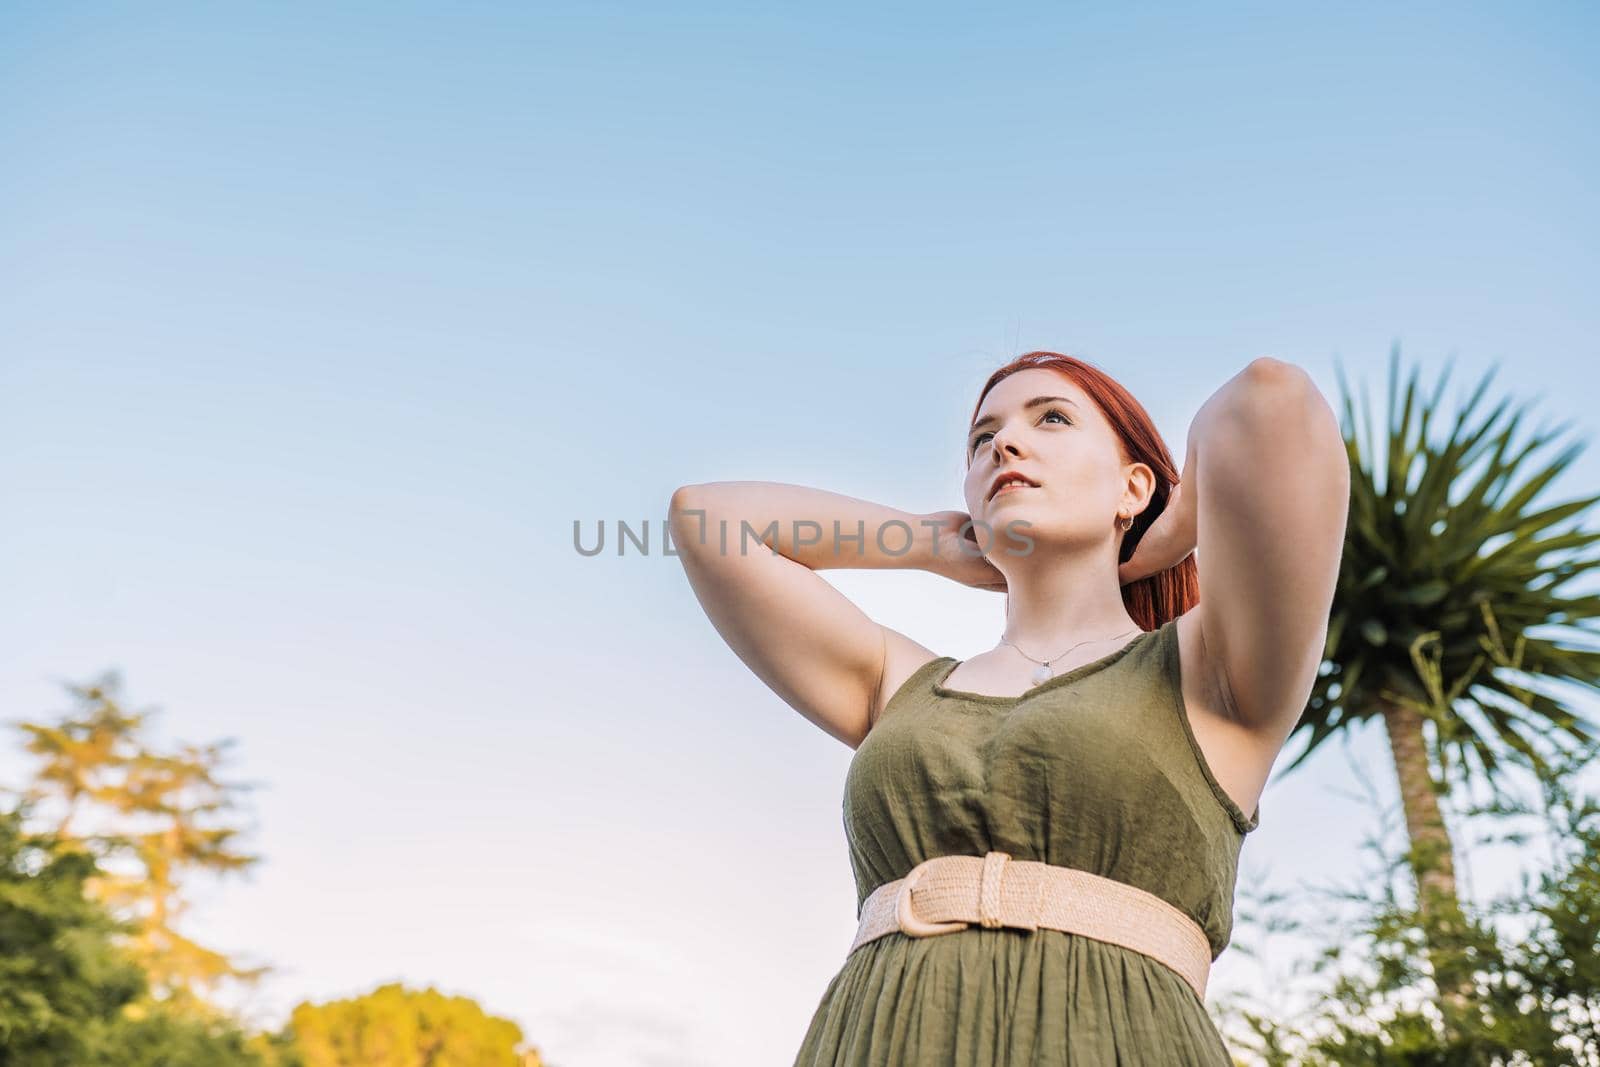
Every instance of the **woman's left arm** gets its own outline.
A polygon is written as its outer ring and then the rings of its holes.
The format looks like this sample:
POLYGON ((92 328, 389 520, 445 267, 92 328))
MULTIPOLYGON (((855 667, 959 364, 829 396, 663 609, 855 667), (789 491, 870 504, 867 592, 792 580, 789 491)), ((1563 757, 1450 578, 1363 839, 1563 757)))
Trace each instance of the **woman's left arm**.
POLYGON ((1206 401, 1191 423, 1179 486, 1118 577, 1124 582, 1159 571, 1196 551, 1200 592, 1198 610, 1206 661, 1234 721, 1281 743, 1299 721, 1321 665, 1344 540, 1351 482, 1346 447, 1336 416, 1303 368, 1265 356, 1250 363, 1206 401))

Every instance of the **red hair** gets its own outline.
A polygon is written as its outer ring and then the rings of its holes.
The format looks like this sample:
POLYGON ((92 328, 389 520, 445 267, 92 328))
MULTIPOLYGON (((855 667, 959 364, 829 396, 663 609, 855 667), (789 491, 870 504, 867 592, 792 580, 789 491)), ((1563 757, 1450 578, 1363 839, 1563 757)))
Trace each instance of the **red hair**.
MULTIPOLYGON (((1164 510, 1180 471, 1145 408, 1120 384, 1096 366, 1072 356, 1038 349, 1017 357, 991 374, 979 395, 970 422, 976 420, 984 398, 998 382, 1024 369, 1051 369, 1066 376, 1081 388, 1105 415, 1119 439, 1127 461, 1146 463, 1156 474, 1156 485, 1149 505, 1134 520, 1133 526, 1123 536, 1117 562, 1127 562, 1143 534, 1164 510)), ((1154 629, 1189 610, 1199 600, 1198 569, 1193 552, 1173 567, 1121 586, 1122 598, 1131 617, 1146 631, 1154 629)))

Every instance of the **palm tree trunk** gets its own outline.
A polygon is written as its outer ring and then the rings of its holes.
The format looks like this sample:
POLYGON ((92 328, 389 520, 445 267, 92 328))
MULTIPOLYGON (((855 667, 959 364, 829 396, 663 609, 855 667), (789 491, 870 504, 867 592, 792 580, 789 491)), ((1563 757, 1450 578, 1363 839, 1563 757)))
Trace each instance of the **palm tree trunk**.
POLYGON ((1454 874, 1453 847, 1438 801, 1440 789, 1431 772, 1423 728, 1423 716, 1411 706, 1385 702, 1383 716, 1394 759, 1407 831, 1411 846, 1406 856, 1417 881, 1419 911, 1428 936, 1429 954, 1447 1031, 1456 1033, 1456 1020, 1465 1019, 1472 1003, 1472 969, 1463 952, 1465 928, 1454 874))

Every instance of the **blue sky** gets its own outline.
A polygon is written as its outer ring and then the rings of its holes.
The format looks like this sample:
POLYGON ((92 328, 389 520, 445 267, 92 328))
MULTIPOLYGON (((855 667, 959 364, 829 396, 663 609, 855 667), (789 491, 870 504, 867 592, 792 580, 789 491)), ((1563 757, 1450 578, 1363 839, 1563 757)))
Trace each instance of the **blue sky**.
MULTIPOLYGON (((0 19, 0 574, 0 704, 11 719, 66 707, 60 681, 120 668, 130 704, 159 706, 159 738, 237 741, 236 777, 254 780, 255 874, 203 889, 196 934, 280 969, 246 1007, 274 1023, 300 998, 354 995, 387 980, 435 984, 516 1019, 556 1065, 787 1063, 854 930, 839 794, 851 751, 801 719, 747 671, 704 619, 674 558, 576 554, 571 524, 659 522, 676 485, 744 477, 814 485, 920 512, 960 507, 961 430, 986 374, 1016 351, 1049 347, 1095 360, 1139 395, 1180 457, 1189 419, 1250 358, 1269 354, 1304 366, 1333 401, 1336 358, 1381 401, 1389 347, 1464 386, 1496 363, 1501 387, 1592 433, 1600 220, 1592 7, 1545 5, 1021 5, 999 13, 948 5, 474 5, 9 7, 0 19)), ((1242 857, 1241 887, 1348 876, 1374 817, 1354 796, 1363 767, 1390 800, 1388 754, 1374 731, 1269 788, 1242 857)), ((994 645, 1002 601, 926 574, 827 572, 872 616, 956 657, 994 645)), ((1275 984, 1229 952, 1212 988, 1267 991, 1275 984)), ((1553 488, 1551 500, 1592 492, 1600 461, 1587 454, 1553 488)), ((1518 856, 1485 852, 1470 873, 1484 885, 1509 876, 1518 856)), ((0 750, 8 781, 24 767, 14 744, 0 750)))

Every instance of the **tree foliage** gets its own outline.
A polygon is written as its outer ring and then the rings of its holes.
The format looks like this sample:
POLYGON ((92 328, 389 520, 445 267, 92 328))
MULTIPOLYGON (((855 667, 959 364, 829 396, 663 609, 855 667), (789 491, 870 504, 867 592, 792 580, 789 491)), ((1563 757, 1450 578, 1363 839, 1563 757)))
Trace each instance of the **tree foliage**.
POLYGON ((1428 947, 1443 935, 1407 893, 1406 856, 1372 836, 1364 848, 1378 860, 1377 869, 1349 889, 1315 890, 1333 906, 1309 908, 1305 897, 1278 893, 1263 897, 1264 911, 1243 917, 1260 935, 1315 930, 1323 950, 1302 969, 1317 981, 1310 1010, 1286 1021, 1236 999, 1223 1010, 1230 1023, 1245 1034, 1234 1041, 1273 1067, 1519 1067, 1600 1067, 1600 803, 1578 790, 1576 776, 1600 751, 1600 746, 1586 746, 1540 760, 1532 775, 1541 796, 1537 804, 1522 803, 1501 789, 1491 802, 1466 812, 1497 827, 1482 842, 1526 843, 1530 836, 1517 820, 1536 819, 1553 850, 1548 867, 1522 871, 1518 887, 1478 907, 1467 904, 1465 931, 1456 947, 1471 963, 1469 1007, 1454 1027, 1446 1027, 1431 984, 1428 947))
POLYGON ((1476 414, 1495 373, 1491 369, 1448 425, 1439 404, 1451 371, 1447 365, 1430 397, 1418 397, 1416 367, 1400 396, 1398 347, 1390 355, 1387 428, 1379 445, 1364 392, 1358 421, 1354 397, 1341 372, 1343 433, 1351 470, 1349 515, 1322 666, 1293 735, 1306 735, 1306 746, 1276 777, 1293 772, 1330 738, 1372 718, 1381 719, 1389 742, 1409 841, 1406 860, 1417 886, 1419 910, 1430 939, 1430 971, 1450 1028, 1469 1008, 1474 933, 1460 907, 1452 836, 1439 802, 1453 784, 1500 789, 1500 765, 1508 756, 1542 770, 1543 749, 1567 752, 1596 742, 1596 733, 1570 704, 1575 686, 1592 690, 1600 676, 1600 651, 1571 640, 1594 635, 1600 595, 1569 593, 1568 585, 1597 573, 1599 532, 1582 530, 1574 521, 1600 498, 1534 503, 1582 451, 1583 441, 1568 445, 1550 462, 1528 460, 1562 430, 1536 432, 1526 443, 1516 437, 1528 409, 1502 400, 1483 416, 1476 414))
POLYGON ((487 1014, 473 999, 447 995, 432 989, 413 991, 393 982, 359 997, 318 1004, 305 1003, 294 1009, 289 1026, 306 1067, 540 1067, 542 1061, 537 1053, 522 1047, 523 1035, 516 1022, 487 1014))
POLYGON ((28 831, 26 804, 0 814, 0 1064, 19 1067, 269 1067, 251 1048, 252 1036, 226 1019, 200 1020, 175 1014, 162 1007, 137 1010, 148 984, 142 969, 113 940, 126 927, 87 894, 86 884, 96 871, 93 855, 65 843, 58 834, 28 831))
POLYGON ((1600 650, 1561 641, 1595 636, 1600 594, 1569 594, 1564 587, 1597 573, 1599 532, 1562 527, 1600 501, 1600 495, 1535 506, 1534 500, 1578 457, 1586 441, 1571 442, 1550 462, 1523 470, 1532 453, 1553 441, 1565 427, 1539 432, 1520 444, 1515 438, 1528 406, 1517 408, 1500 424, 1511 400, 1503 398, 1488 415, 1473 420, 1496 369, 1484 376, 1441 440, 1428 435, 1451 371, 1447 365, 1430 398, 1417 402, 1417 368, 1413 366, 1403 399, 1398 398, 1398 349, 1391 351, 1388 430, 1380 454, 1364 394, 1359 426, 1352 394, 1341 373, 1343 425, 1352 476, 1347 536, 1325 650, 1326 664, 1295 732, 1308 734, 1305 749, 1280 774, 1288 774, 1342 728, 1383 713, 1390 703, 1413 708, 1436 728, 1434 754, 1440 771, 1495 788, 1499 754, 1511 751, 1536 764, 1541 758, 1535 739, 1582 746, 1597 737, 1566 701, 1523 683, 1562 682, 1592 690, 1600 676, 1600 650), (1569 634, 1529 632, 1539 626, 1568 629, 1569 634))
POLYGON ((125 948, 146 973, 149 997, 201 1019, 213 1015, 210 1000, 223 980, 255 981, 269 968, 241 966, 226 954, 195 942, 180 929, 194 875, 221 875, 246 870, 260 859, 235 847, 242 829, 227 820, 246 784, 222 782, 217 776, 232 740, 204 745, 180 744, 171 751, 160 750, 148 739, 149 712, 131 712, 122 707, 120 674, 111 670, 87 685, 65 685, 76 706, 56 720, 13 723, 24 736, 24 747, 37 761, 33 777, 19 793, 32 809, 49 802, 60 812, 54 831, 65 846, 85 850, 98 861, 86 890, 124 922, 125 948))

